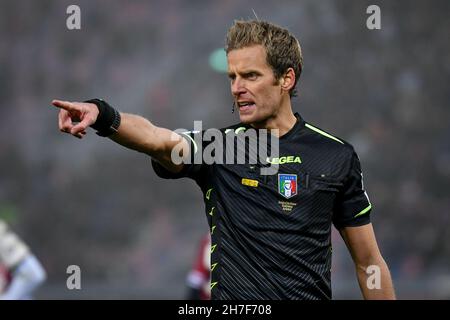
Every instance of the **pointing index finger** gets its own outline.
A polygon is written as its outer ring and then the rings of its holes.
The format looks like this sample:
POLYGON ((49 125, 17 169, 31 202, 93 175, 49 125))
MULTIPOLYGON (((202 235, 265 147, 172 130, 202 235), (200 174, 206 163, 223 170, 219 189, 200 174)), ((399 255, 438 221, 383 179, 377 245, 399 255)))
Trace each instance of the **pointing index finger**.
POLYGON ((57 100, 53 100, 52 103, 54 106, 65 110, 70 111, 76 110, 76 109, 72 103, 67 101, 57 100))

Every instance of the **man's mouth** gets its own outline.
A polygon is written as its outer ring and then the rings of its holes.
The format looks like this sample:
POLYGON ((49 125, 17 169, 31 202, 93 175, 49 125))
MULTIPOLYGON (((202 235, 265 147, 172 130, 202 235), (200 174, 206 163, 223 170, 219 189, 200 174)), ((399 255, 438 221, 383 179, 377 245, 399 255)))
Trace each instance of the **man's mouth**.
POLYGON ((238 101, 237 106, 238 104, 239 110, 239 111, 243 112, 248 111, 256 107, 255 103, 252 101, 238 101))

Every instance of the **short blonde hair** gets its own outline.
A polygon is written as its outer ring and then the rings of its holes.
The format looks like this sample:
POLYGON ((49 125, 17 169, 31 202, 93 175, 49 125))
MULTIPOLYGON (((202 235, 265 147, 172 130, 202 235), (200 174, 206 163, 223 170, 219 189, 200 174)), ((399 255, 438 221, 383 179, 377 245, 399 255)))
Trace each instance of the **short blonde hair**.
POLYGON ((236 20, 233 25, 228 31, 226 39, 226 43, 225 50, 227 54, 232 50, 239 49, 255 45, 262 45, 266 51, 266 59, 268 64, 273 70, 275 78, 278 80, 284 75, 288 68, 293 68, 295 75, 295 82, 294 86, 289 93, 291 97, 296 95, 296 86, 301 74, 303 66, 303 58, 300 44, 296 37, 286 29, 268 22, 257 20, 236 20))

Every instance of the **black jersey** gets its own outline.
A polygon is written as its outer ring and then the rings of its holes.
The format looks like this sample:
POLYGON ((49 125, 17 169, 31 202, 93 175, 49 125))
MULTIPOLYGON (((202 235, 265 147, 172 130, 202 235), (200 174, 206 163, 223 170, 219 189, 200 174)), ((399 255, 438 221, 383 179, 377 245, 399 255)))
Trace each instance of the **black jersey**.
MULTIPOLYGON (((188 177, 194 179, 203 191, 206 213, 211 231, 211 279, 212 299, 331 299, 331 228, 332 222, 338 229, 348 226, 358 226, 370 223, 371 205, 363 186, 360 162, 351 145, 307 123, 296 113, 297 121, 293 128, 279 139, 279 157, 268 158, 266 163, 278 164, 278 173, 271 175, 261 175, 260 166, 265 164, 185 164, 181 172, 176 174, 171 173, 156 162, 152 162, 156 173, 162 178, 173 178, 188 177)), ((227 128, 224 132, 232 131, 238 133, 253 130, 249 125, 240 124, 227 128)), ((191 133, 188 140, 193 141, 191 133)))

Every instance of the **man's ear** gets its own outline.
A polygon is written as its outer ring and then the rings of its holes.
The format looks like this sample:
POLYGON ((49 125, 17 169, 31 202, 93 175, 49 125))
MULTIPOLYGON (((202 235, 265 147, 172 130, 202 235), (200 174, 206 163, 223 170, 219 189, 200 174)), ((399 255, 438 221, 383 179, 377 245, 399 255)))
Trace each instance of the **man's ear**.
POLYGON ((281 86, 283 90, 289 91, 294 87, 295 83, 295 70, 294 72, 293 68, 288 68, 284 75, 281 77, 280 82, 281 86))

